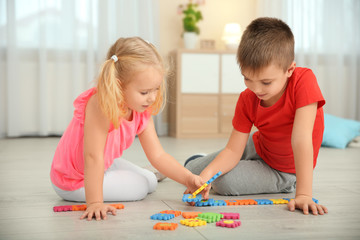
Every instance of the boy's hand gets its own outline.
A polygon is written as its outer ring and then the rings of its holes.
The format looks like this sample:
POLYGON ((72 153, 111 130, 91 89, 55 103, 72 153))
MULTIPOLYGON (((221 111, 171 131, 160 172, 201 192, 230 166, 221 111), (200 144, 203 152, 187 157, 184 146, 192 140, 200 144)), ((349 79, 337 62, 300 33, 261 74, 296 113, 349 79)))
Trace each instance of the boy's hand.
POLYGON ((314 215, 319 215, 317 214, 323 215, 324 213, 328 213, 328 209, 324 206, 317 204, 312 200, 312 197, 301 195, 303 196, 297 196, 288 203, 288 207, 290 211, 295 211, 295 207, 297 209, 301 209, 305 215, 308 215, 310 210, 313 214, 314 215))
POLYGON ((97 221, 102 219, 105 220, 107 219, 107 212, 111 212, 115 217, 116 213, 116 208, 107 204, 102 203, 98 202, 100 203, 95 203, 89 204, 88 203, 87 208, 84 213, 81 217, 80 219, 88 218, 86 219, 89 221, 91 221, 94 216, 97 221))

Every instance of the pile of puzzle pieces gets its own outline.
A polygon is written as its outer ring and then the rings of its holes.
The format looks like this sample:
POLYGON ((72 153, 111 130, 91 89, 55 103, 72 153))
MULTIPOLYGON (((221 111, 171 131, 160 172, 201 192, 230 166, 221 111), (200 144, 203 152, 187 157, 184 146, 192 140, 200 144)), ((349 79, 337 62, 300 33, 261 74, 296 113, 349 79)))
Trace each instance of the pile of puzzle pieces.
MULTIPOLYGON (((184 194, 182 200, 184 202, 194 202, 196 207, 213 206, 223 206, 244 205, 265 205, 282 204, 286 204, 291 200, 290 198, 274 199, 253 199, 231 200, 216 200, 209 198, 211 199, 202 199, 201 195, 194 196, 191 194, 184 194)), ((314 203, 318 203, 317 199, 313 198, 314 203)))
MULTIPOLYGON (((190 227, 204 226, 208 223, 215 223, 216 221, 216 226, 230 228, 235 228, 241 226, 241 222, 234 219, 240 219, 240 213, 230 213, 226 212, 218 213, 209 212, 205 213, 199 212, 185 212, 181 213, 180 211, 169 210, 165 210, 151 216, 150 218, 154 220, 158 220, 167 221, 181 215, 184 219, 180 220, 180 224, 190 227)), ((153 229, 158 230, 174 230, 178 227, 178 223, 173 223, 157 222, 153 227, 153 229)))

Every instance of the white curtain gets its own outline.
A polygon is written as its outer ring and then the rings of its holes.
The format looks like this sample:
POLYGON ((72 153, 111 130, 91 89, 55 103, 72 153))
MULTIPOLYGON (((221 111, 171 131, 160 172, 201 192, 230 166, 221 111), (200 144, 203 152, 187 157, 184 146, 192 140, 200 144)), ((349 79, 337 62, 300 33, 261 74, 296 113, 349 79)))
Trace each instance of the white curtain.
POLYGON ((72 117, 73 109, 72 103, 78 94, 92 86, 109 47, 119 37, 139 36, 151 42, 156 46, 159 42, 158 19, 158 0, 152 0, 11 0, 0 0, 0 137, 61 135, 66 128, 72 117))
POLYGON ((287 22, 292 29, 295 37, 295 50, 297 66, 308 67, 312 69, 317 77, 320 87, 327 102, 324 108, 325 112, 341 117, 360 120, 360 0, 258 0, 258 15, 262 16, 277 17, 287 22))

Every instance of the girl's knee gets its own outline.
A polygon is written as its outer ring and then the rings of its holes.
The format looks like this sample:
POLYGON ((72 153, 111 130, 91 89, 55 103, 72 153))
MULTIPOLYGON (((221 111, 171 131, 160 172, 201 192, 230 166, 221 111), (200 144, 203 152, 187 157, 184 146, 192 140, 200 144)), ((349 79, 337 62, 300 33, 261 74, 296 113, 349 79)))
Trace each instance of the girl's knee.
POLYGON ((140 174, 129 171, 113 171, 108 173, 104 180, 104 185, 103 189, 104 195, 104 201, 136 201, 141 200, 145 198, 149 192, 149 185, 148 181, 146 177, 140 174))

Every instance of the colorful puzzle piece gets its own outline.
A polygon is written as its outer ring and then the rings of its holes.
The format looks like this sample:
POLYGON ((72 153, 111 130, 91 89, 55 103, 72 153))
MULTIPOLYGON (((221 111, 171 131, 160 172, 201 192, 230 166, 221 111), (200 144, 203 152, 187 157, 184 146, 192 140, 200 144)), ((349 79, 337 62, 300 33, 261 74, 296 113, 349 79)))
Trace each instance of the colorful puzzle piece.
POLYGON ((117 209, 124 209, 124 205, 122 204, 109 204, 112 206, 116 208, 117 209))
POLYGON ((225 201, 223 200, 214 200, 214 202, 212 206, 226 206, 227 205, 225 201))
POLYGON ((209 184, 213 181, 218 177, 220 176, 222 172, 220 170, 218 173, 214 175, 211 179, 207 181, 207 184, 209 184))
POLYGON ((238 219, 240 218, 240 214, 239 213, 225 212, 223 212, 219 213, 223 215, 223 219, 238 219))
POLYGON ((274 203, 272 204, 285 204, 289 202, 288 200, 284 199, 268 199, 274 203))
POLYGON ((218 177, 221 175, 221 171, 220 171, 216 174, 204 184, 191 195, 195 196, 199 193, 204 189, 212 182, 218 177))
POLYGON ((217 221, 216 226, 222 227, 233 228, 239 227, 241 224, 241 222, 240 221, 228 220, 222 220, 218 222, 217 221))
POLYGON ((153 227, 154 230, 175 230, 178 226, 178 224, 176 223, 166 223, 158 222, 160 223, 156 223, 153 227))
POLYGON ((72 211, 72 205, 66 205, 62 206, 54 206, 53 209, 54 212, 59 212, 68 211, 72 211))
POLYGON ((198 202, 202 200, 202 196, 200 195, 195 196, 195 197, 191 194, 184 194, 182 200, 184 202, 198 202))
POLYGON ((224 200, 228 206, 239 205, 240 205, 240 201, 239 203, 240 200, 224 200))
POLYGON ((203 199, 200 201, 195 203, 195 206, 199 207, 208 206, 213 206, 214 202, 215 202, 214 199, 203 199))
POLYGON ((253 199, 244 199, 242 200, 237 200, 239 201, 239 205, 257 205, 258 203, 253 199))
POLYGON ((259 205, 271 205, 274 203, 268 199, 254 199, 257 203, 259 205))
POLYGON ((198 219, 204 220, 205 221, 209 223, 216 222, 223 218, 224 216, 221 214, 217 213, 207 212, 208 213, 204 213, 198 214, 198 219))
POLYGON ((182 219, 184 220, 180 220, 180 223, 187 226, 191 227, 202 226, 207 224, 207 222, 203 220, 199 219, 182 219))
POLYGON ((171 219, 175 217, 175 215, 173 214, 166 214, 162 213, 159 213, 152 215, 150 218, 154 220, 162 220, 166 221, 171 219))
POLYGON ((209 185, 206 183, 204 184, 192 194, 194 197, 209 185))
POLYGON ((201 212, 184 212, 183 211, 182 216, 187 219, 193 218, 196 218, 201 212))
POLYGON ((181 211, 168 210, 164 210, 164 211, 159 212, 161 213, 170 214, 174 214, 175 217, 179 216, 180 214, 181 216, 181 211))

